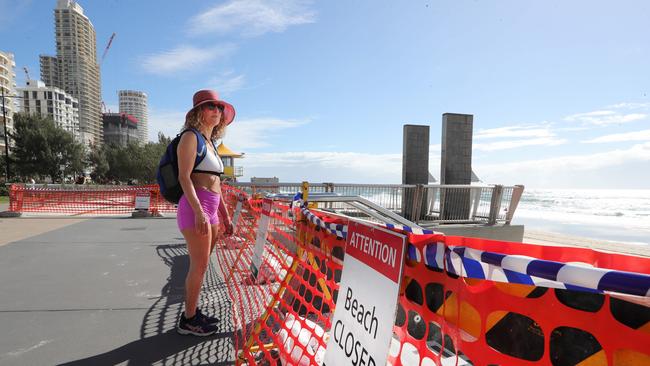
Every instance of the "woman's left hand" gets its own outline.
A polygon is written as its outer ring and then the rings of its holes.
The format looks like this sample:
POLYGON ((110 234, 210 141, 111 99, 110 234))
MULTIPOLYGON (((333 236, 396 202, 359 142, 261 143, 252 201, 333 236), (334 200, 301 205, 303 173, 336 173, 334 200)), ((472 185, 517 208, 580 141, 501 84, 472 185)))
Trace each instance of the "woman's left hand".
POLYGON ((223 235, 226 237, 233 235, 234 231, 233 225, 230 219, 226 219, 228 220, 224 220, 224 230, 223 235))

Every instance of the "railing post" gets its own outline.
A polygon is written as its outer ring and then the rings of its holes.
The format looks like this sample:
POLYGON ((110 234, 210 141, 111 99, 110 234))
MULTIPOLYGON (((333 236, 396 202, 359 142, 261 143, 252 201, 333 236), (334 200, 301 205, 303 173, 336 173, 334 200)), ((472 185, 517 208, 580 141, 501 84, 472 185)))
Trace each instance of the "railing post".
POLYGON ((524 190, 524 185, 514 185, 511 199, 506 216, 506 225, 510 224, 515 212, 519 202, 524 190))
POLYGON ((435 206, 440 189, 433 186, 426 185, 425 188, 427 204, 427 212, 424 214, 427 215, 435 212, 435 206))
POLYGON ((444 217, 446 196, 447 192, 447 188, 443 185, 440 185, 439 197, 440 201, 439 206, 439 210, 438 221, 443 221, 444 217))
POLYGON ((490 206, 490 210, 488 220, 488 225, 492 225, 496 224, 498 215, 500 208, 503 190, 503 185, 495 185, 493 188, 490 206))
POLYGON ((422 210, 423 200, 422 201, 423 193, 423 184, 417 184, 414 189, 413 201, 412 206, 411 217, 411 221, 414 221, 415 223, 419 223, 422 210))
POLYGON ((472 208, 469 219, 472 221, 475 221, 476 215, 480 202, 482 194, 482 187, 474 187, 472 188, 471 189, 471 196, 472 208))
MULTIPOLYGON (((333 193, 334 191, 334 183, 330 182, 331 183, 324 183, 325 187, 325 192, 328 193, 333 193)), ((331 208, 333 207, 333 203, 332 202, 328 202, 325 206, 327 208, 331 208)))

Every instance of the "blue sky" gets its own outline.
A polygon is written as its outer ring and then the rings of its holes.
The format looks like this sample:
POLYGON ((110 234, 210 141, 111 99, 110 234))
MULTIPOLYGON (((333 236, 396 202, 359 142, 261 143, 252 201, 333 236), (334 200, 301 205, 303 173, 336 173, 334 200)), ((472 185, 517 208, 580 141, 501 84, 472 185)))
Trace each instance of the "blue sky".
MULTIPOLYGON (((448 112, 474 114, 473 168, 487 183, 520 184, 536 188, 650 188, 650 1, 424 1, 410 0, 306 1, 284 0, 172 1, 80 0, 81 5, 96 28, 99 58, 112 32, 117 35, 102 65, 102 95, 107 106, 117 111, 117 89, 137 89, 149 94, 149 134, 153 140, 159 130, 168 135, 177 133, 195 90, 212 87, 236 107, 237 117, 224 140, 228 146, 247 155, 240 162, 247 178, 277 176, 283 181, 401 183, 402 125, 408 124, 430 125, 430 171, 439 178, 440 137, 442 114, 448 112)), ((0 50, 15 53, 19 86, 24 84, 23 65, 38 76, 38 54, 55 54, 53 10, 56 0, 0 0, 0 50)))

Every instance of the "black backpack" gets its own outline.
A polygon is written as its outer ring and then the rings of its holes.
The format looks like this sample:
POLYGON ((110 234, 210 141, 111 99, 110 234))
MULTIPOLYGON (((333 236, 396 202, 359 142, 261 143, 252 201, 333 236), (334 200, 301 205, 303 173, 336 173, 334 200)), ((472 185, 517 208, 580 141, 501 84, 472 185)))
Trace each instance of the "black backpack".
POLYGON ((178 145, 182 135, 190 130, 197 136, 197 151, 194 165, 194 169, 205 158, 207 150, 205 139, 198 130, 191 128, 183 131, 176 136, 169 144, 159 163, 157 171, 157 180, 162 196, 171 203, 178 204, 183 192, 183 191, 178 179, 179 171, 178 166, 177 151, 178 145))

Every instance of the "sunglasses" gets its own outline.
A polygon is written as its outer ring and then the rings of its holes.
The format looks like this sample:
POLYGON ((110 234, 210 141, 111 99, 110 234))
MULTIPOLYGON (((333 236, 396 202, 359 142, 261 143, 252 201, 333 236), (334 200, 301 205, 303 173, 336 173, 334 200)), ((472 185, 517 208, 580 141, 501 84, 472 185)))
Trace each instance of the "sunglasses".
POLYGON ((208 110, 212 111, 216 109, 220 109, 218 110, 223 113, 224 109, 223 105, 219 104, 210 103, 206 103, 205 106, 208 110))

